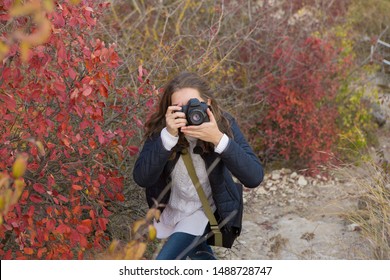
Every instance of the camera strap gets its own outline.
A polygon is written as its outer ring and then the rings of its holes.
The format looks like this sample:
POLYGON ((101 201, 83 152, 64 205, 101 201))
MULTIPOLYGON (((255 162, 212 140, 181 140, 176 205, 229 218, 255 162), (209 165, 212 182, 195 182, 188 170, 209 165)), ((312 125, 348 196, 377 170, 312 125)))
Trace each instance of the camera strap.
POLYGON ((218 223, 215 217, 210 205, 209 206, 208 200, 200 183, 197 175, 188 149, 184 149, 182 152, 182 157, 187 170, 200 199, 202 203, 203 209, 205 213, 209 220, 211 230, 214 234, 215 246, 222 246, 222 234, 219 228, 218 223))

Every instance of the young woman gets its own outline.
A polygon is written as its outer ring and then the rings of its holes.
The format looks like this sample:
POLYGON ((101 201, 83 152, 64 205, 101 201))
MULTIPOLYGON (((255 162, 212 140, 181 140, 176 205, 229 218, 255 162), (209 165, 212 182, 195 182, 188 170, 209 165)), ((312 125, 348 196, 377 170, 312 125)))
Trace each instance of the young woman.
POLYGON ((212 208, 222 218, 226 218, 233 210, 237 202, 232 199, 232 195, 237 195, 238 190, 232 176, 236 177, 243 185, 249 188, 257 187, 263 179, 263 168, 258 158, 248 144, 232 116, 221 110, 216 101, 208 84, 201 77, 194 73, 184 72, 173 78, 166 86, 161 98, 158 109, 146 123, 145 143, 135 164, 133 174, 135 182, 142 187, 146 188, 146 194, 149 206, 154 208, 157 203, 164 206, 159 221, 155 221, 158 239, 169 238, 159 253, 156 259, 215 259, 211 248, 202 237, 206 234, 205 230, 209 221, 203 210, 201 202, 180 155, 183 148, 187 148, 192 159, 197 175, 212 208), (206 108, 203 124, 190 125, 188 119, 189 112, 181 109, 188 107, 188 102, 194 98, 205 103, 202 108, 206 108))

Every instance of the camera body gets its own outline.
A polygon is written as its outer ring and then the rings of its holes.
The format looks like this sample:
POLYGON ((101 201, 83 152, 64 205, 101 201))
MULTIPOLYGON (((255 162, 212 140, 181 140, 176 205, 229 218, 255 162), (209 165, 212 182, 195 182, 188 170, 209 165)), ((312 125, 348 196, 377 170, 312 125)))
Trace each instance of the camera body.
POLYGON ((179 112, 183 112, 186 114, 186 118, 188 123, 188 125, 200 125, 205 122, 210 122, 207 112, 208 105, 204 102, 200 102, 197 98, 193 98, 188 101, 187 105, 182 106, 182 110, 179 112))

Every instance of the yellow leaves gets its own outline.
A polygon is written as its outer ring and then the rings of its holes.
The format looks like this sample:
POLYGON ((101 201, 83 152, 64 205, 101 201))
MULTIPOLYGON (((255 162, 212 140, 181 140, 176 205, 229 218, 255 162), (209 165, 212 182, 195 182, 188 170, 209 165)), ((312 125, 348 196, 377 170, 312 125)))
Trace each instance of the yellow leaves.
POLYGON ((12 17, 17 17, 31 14, 36 11, 36 10, 41 8, 41 4, 39 0, 33 0, 29 2, 24 4, 23 4, 19 1, 17 1, 15 2, 13 7, 10 9, 9 14, 12 17))
POLYGON ((33 144, 37 147, 38 155, 42 157, 44 157, 46 154, 44 146, 42 142, 38 140, 35 140, 34 138, 31 138, 27 139, 27 141, 33 144))
POLYGON ((3 209, 4 211, 5 205, 5 197, 4 196, 0 196, 0 213, 3 209))
MULTIPOLYGON (((32 0, 23 4, 19 1, 16 1, 13 7, 10 9, 9 14, 12 18, 27 16, 31 16, 33 23, 37 26, 36 30, 32 33, 28 34, 21 30, 16 30, 12 35, 13 38, 20 42, 21 59, 26 62, 29 58, 29 52, 30 48, 44 43, 47 41, 51 33, 52 25, 45 13, 53 11, 54 7, 53 0, 32 0)), ((0 57, 1 59, 2 49, 0 46, 0 57)))
POLYGON ((140 260, 143 256, 145 252, 147 247, 147 243, 137 240, 133 240, 128 243, 124 246, 121 246, 120 242, 118 240, 114 240, 110 245, 108 249, 108 254, 106 254, 105 258, 113 259, 120 260, 118 259, 135 260, 140 260))
POLYGON ((9 51, 9 47, 7 45, 0 41, 0 61, 2 60, 9 51))
POLYGON ((27 166, 27 157, 22 155, 19 155, 15 161, 12 167, 12 174, 15 179, 17 179, 23 176, 26 170, 27 166))
POLYGON ((80 3, 82 1, 80 0, 70 0, 70 2, 71 4, 76 5, 80 3))
POLYGON ((27 166, 27 156, 23 155, 19 155, 15 161, 12 167, 12 179, 8 174, 4 173, 0 173, 0 226, 3 222, 3 216, 7 214, 8 211, 11 206, 17 203, 20 197, 23 192, 25 185, 23 178, 21 178, 24 174, 26 170, 27 166))
POLYGON ((29 2, 21 5, 14 5, 10 10, 10 16, 14 18, 17 17, 27 16, 31 16, 33 21, 37 26, 37 31, 31 34, 26 34, 21 31, 15 32, 15 37, 23 42, 27 43, 34 46, 45 43, 50 34, 51 28, 51 24, 47 17, 46 18, 45 12, 50 12, 53 8, 53 4, 52 0, 46 1, 41 2, 40 0, 33 0, 29 2))
POLYGON ((109 247, 108 248, 108 253, 110 254, 114 254, 117 247, 118 247, 119 243, 119 241, 117 240, 113 240, 109 247))
POLYGON ((143 226, 147 223, 146 222, 145 220, 138 220, 134 222, 133 226, 132 231, 134 234, 139 232, 142 226, 143 226))
POLYGON ((45 10, 50 12, 54 10, 54 4, 53 0, 43 0, 42 3, 45 10))
POLYGON ((151 222, 154 217, 156 220, 159 220, 161 212, 156 208, 153 208, 149 209, 146 215, 146 219, 151 222))
MULTIPOLYGON (((134 222, 132 230, 132 233, 136 235, 142 235, 146 233, 148 231, 150 236, 150 231, 154 231, 156 229, 149 227, 150 223, 152 223, 154 219, 159 220, 160 216, 160 212, 161 211, 156 208, 153 208, 149 209, 146 215, 145 219, 141 219, 134 222)), ((152 235, 153 237, 153 232, 152 235)))
POLYGON ((137 226, 137 230, 139 230, 140 226, 148 224, 148 228, 144 230, 147 232, 147 236, 150 241, 152 241, 156 238, 157 232, 156 228, 150 223, 153 222, 154 219, 158 221, 160 219, 161 211, 156 208, 152 208, 150 209, 149 209, 146 215, 146 218, 143 220, 136 221, 134 225, 134 229, 136 228, 135 226, 137 226))
POLYGON ((35 143, 38 149, 38 151, 40 155, 41 156, 45 156, 46 152, 45 154, 45 150, 44 147, 41 141, 36 141, 35 143))
POLYGON ((146 249, 146 243, 142 242, 139 242, 135 240, 129 242, 126 247, 125 250, 125 254, 124 259, 133 260, 137 260, 141 259, 146 249))
POLYGON ((114 240, 110 245, 104 257, 111 259, 119 259, 138 260, 144 257, 148 242, 155 240, 157 235, 157 231, 153 224, 152 225, 154 219, 159 219, 160 215, 160 211, 156 208, 151 208, 147 213, 145 217, 134 222, 132 228, 132 240, 124 245, 121 245, 118 240, 114 240))
POLYGON ((0 173, 0 190, 4 187, 8 185, 9 183, 9 176, 5 173, 0 173))
POLYGON ((139 220, 135 222, 134 223, 132 230, 132 232, 136 238, 141 238, 142 236, 146 236, 147 239, 151 241, 152 241, 156 238, 157 232, 156 228, 151 224, 148 224, 146 220, 142 219, 144 220, 139 220))
POLYGON ((156 237, 157 236, 157 232, 156 228, 152 225, 149 225, 148 228, 149 236, 148 234, 149 240, 153 241, 156 237))
POLYGON ((9 188, 6 189, 1 191, 0 198, 0 206, 1 204, 0 211, 0 216, 1 216, 5 215, 8 211, 12 201, 13 191, 9 188))
POLYGON ((19 48, 20 48, 21 57, 22 61, 26 61, 28 60, 31 46, 28 42, 24 41, 23 40, 20 44, 19 48))
POLYGON ((14 184, 15 188, 13 201, 17 202, 17 201, 20 197, 22 193, 25 186, 25 183, 23 179, 18 179, 14 181, 14 184))

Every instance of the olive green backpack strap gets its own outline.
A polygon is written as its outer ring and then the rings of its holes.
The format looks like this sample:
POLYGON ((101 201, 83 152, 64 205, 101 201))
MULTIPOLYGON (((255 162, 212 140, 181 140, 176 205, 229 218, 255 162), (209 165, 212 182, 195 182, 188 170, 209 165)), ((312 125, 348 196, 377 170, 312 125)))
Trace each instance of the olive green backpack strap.
POLYGON ((210 205, 209 206, 208 200, 200 183, 197 175, 190 155, 187 149, 182 151, 182 157, 185 165, 187 169, 189 175, 194 185, 203 206, 203 209, 210 222, 210 227, 214 235, 215 246, 222 246, 222 235, 220 230, 218 224, 210 205))

